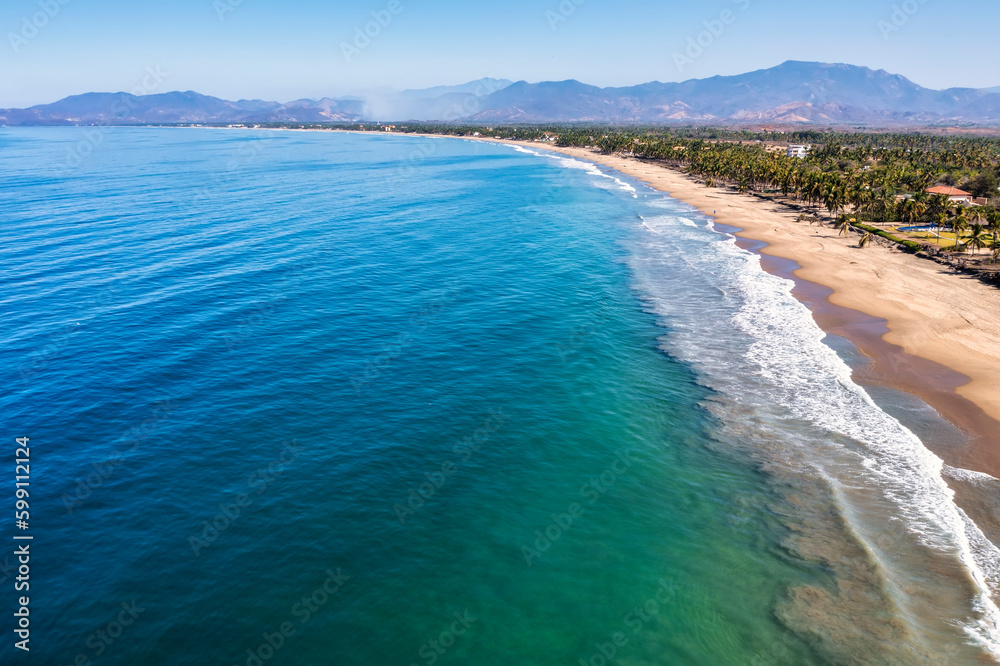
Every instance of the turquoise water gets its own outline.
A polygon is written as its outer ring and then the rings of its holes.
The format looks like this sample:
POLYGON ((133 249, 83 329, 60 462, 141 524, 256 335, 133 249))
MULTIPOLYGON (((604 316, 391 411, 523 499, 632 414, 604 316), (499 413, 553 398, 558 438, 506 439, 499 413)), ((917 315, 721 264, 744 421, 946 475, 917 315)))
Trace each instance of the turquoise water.
MULTIPOLYGON (((0 257, 5 335, 0 346, 2 436, 32 438, 32 663, 173 664, 707 664, 982 663, 991 642, 988 545, 972 543, 919 441, 866 397, 783 281, 764 274, 754 259, 680 203, 590 165, 481 143, 323 133, 99 128, 99 141, 71 129, 0 130, 4 242, 0 257), (861 429, 827 418, 832 410, 861 429)), ((4 664, 25 661, 7 639, 0 647, 4 664)))

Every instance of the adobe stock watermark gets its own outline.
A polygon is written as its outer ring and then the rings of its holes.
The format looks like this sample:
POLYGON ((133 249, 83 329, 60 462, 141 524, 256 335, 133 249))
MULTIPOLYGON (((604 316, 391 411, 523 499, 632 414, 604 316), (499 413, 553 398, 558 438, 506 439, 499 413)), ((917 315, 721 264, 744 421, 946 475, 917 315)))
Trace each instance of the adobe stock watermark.
MULTIPOLYGON (((739 13, 728 8, 719 13, 717 18, 704 21, 703 25, 705 29, 688 39, 687 46, 683 52, 673 52, 673 61, 679 72, 683 72, 685 68, 691 65, 704 54, 706 50, 710 49, 724 33, 726 29, 737 21, 739 13)), ((736 6, 739 12, 747 11, 751 4, 751 0, 730 0, 736 6)))
MULTIPOLYGON (((441 120, 446 123, 451 123, 474 115, 481 110, 482 99, 502 88, 491 80, 481 80, 473 92, 460 101, 453 102, 443 114, 441 120)), ((400 178, 412 178, 417 172, 421 163, 429 158, 437 155, 440 142, 447 139, 437 137, 428 139, 411 151, 405 162, 399 167, 397 173, 400 178)))
POLYGON ((567 20, 574 15, 579 7, 586 3, 586 0, 563 0, 554 10, 547 10, 545 16, 553 32, 556 31, 559 25, 567 20))
POLYGON ((796 644, 796 638, 792 632, 786 629, 782 634, 780 638, 773 641, 766 650, 762 650, 754 654, 750 659, 749 663, 752 666, 772 666, 779 663, 787 663, 790 652, 790 647, 796 644))
MULTIPOLYGON (((552 522, 543 529, 534 531, 535 540, 532 545, 522 545, 521 552, 528 567, 532 567, 535 560, 540 558, 584 515, 586 510, 581 502, 571 502, 562 514, 551 514, 552 522)), ((591 479, 580 488, 579 493, 589 506, 593 506, 616 484, 619 479, 629 471, 635 462, 630 456, 632 450, 625 450, 618 453, 611 465, 599 475, 591 479)))
POLYGON ((75 322, 62 325, 57 335, 50 337, 48 343, 39 351, 31 355, 29 361, 21 364, 18 369, 22 381, 27 382, 39 373, 47 368, 51 360, 57 357, 69 344, 70 338, 81 330, 79 324, 75 322))
POLYGON ((162 421, 167 419, 174 408, 169 399, 155 403, 152 414, 137 425, 133 426, 118 441, 120 445, 107 459, 91 465, 92 471, 86 476, 78 477, 76 486, 72 493, 64 493, 61 498, 66 510, 66 515, 72 514, 74 510, 90 499, 95 491, 103 486, 106 480, 114 474, 116 468, 124 464, 126 455, 136 451, 140 445, 155 433, 162 421))
POLYGON ((238 7, 242 5, 244 0, 214 0, 213 7, 217 15, 220 22, 224 22, 227 15, 235 11, 238 7))
POLYGON ((481 109, 481 100, 501 88, 490 81, 481 81, 473 92, 460 102, 455 103, 442 115, 442 120, 446 122, 453 122, 476 114, 481 109))
POLYGON ((899 30, 909 22, 909 20, 919 12, 922 6, 928 2, 928 0, 906 0, 898 5, 896 4, 892 5, 892 11, 888 19, 881 19, 877 22, 877 26, 881 33, 885 41, 889 41, 891 35, 899 30))
MULTIPOLYGON (((478 620, 467 609, 462 612, 456 612, 451 615, 455 619, 450 624, 449 628, 444 630, 436 637, 426 642, 418 651, 418 656, 429 666, 433 666, 472 626, 478 620)), ((419 666, 415 661, 409 666, 419 666)))
POLYGON ((374 359, 367 362, 363 371, 350 377, 350 382, 356 395, 360 396, 368 387, 385 373, 414 341, 422 334, 441 312, 445 305, 453 301, 461 293, 461 289, 445 296, 437 298, 421 308, 419 312, 411 316, 408 320, 408 330, 401 332, 389 343, 384 343, 381 352, 374 359))
POLYGON ((287 465, 294 461, 305 447, 294 440, 290 442, 283 442, 284 446, 276 459, 252 472, 247 478, 247 490, 236 495, 229 503, 223 502, 218 505, 218 511, 211 521, 202 520, 202 530, 189 536, 188 542, 195 556, 200 557, 201 551, 213 545, 228 528, 232 526, 254 503, 254 497, 263 494, 285 470, 287 465))
POLYGON ((610 317, 610 306, 609 299, 601 298, 598 310, 590 314, 584 322, 575 328, 573 333, 567 341, 556 345, 561 360, 564 364, 570 355, 583 346, 588 338, 599 330, 601 325, 610 317))
POLYGON ((730 510, 727 515, 727 521, 732 529, 740 529, 749 523, 766 509, 767 503, 763 495, 759 494, 751 495, 740 495, 734 498, 730 503, 730 510))
POLYGON ((88 657, 88 652, 79 652, 70 663, 73 666, 90 666, 92 660, 103 656, 116 640, 120 638, 131 625, 145 612, 145 608, 139 606, 136 600, 120 603, 122 610, 117 613, 116 617, 105 625, 93 632, 85 641, 85 646, 92 651, 88 657))
MULTIPOLYGON (((225 171, 213 171, 211 181, 204 184, 194 191, 194 200, 200 203, 211 202, 220 196, 225 188, 233 184, 243 171, 259 158, 281 135, 280 130, 254 130, 250 138, 240 143, 239 148, 226 160, 225 171)), ((249 227, 254 221, 248 221, 239 228, 249 227)))
MULTIPOLYGON (((117 100, 111 105, 111 111, 114 117, 120 118, 126 116, 137 106, 136 97, 152 93, 160 86, 169 74, 162 71, 159 65, 146 67, 144 75, 139 83, 130 90, 132 96, 117 100)), ((83 139, 68 148, 68 153, 66 163, 68 168, 72 169, 77 167, 104 142, 107 128, 113 121, 109 120, 104 123, 83 130, 83 139)))
POLYGON ((624 630, 614 631, 607 642, 594 644, 596 650, 588 659, 580 658, 578 662, 581 666, 605 666, 614 661, 621 650, 628 647, 631 641, 625 630, 630 631, 633 636, 638 635, 658 614, 663 606, 668 606, 673 602, 679 589, 677 585, 671 581, 660 579, 654 593, 641 604, 634 607, 623 617, 622 622, 624 630))
POLYGON ((400 178, 411 178, 415 176, 420 164, 425 160, 436 155, 438 151, 438 142, 442 139, 429 139, 424 143, 416 147, 411 151, 406 160, 397 170, 397 176, 400 178))
POLYGON ((246 658, 244 664, 234 664, 234 666, 262 666, 274 658, 275 654, 285 646, 289 640, 296 635, 298 628, 306 625, 325 605, 331 601, 351 578, 339 568, 335 571, 329 569, 325 570, 326 579, 309 594, 305 595, 289 609, 291 617, 276 627, 274 632, 264 632, 261 636, 262 642, 255 647, 246 649, 246 658))
POLYGON ((223 336, 228 351, 232 352, 253 336, 258 329, 265 321, 286 298, 284 294, 276 292, 263 301, 255 304, 254 311, 242 318, 236 326, 232 335, 223 336))
POLYGON ((8 32, 8 39, 15 54, 16 54, 33 39, 59 14, 63 6, 69 4, 72 0, 38 0, 37 5, 41 10, 29 16, 22 17, 22 24, 19 32, 8 32))
POLYGON ((0 563, 0 585, 4 584, 13 577, 16 572, 16 568, 12 562, 11 563, 10 555, 6 555, 1 565, 0 563))
POLYGON ((406 518, 419 512, 449 481, 463 466, 489 442, 491 435, 498 432, 507 418, 502 407, 498 409, 491 409, 482 426, 475 431, 472 436, 466 437, 454 445, 452 451, 457 458, 441 463, 434 471, 423 474, 424 482, 415 488, 411 487, 409 495, 405 503, 397 503, 392 507, 401 525, 405 524, 406 518))
MULTIPOLYGON (((30 360, 18 366, 18 371, 22 381, 27 382, 48 368, 50 363, 56 359, 69 345, 71 337, 87 329, 75 320, 61 326, 58 334, 48 338, 48 343, 40 350, 30 355, 30 360)), ((84 304, 85 309, 77 315, 76 319, 85 319, 95 315, 98 310, 114 302, 118 296, 122 281, 122 274, 118 273, 109 285, 103 287, 98 294, 87 299, 84 304)))
POLYGON ((340 42, 340 49, 346 61, 350 63, 372 44, 373 40, 380 36, 383 30, 389 26, 395 17, 402 13, 404 8, 400 0, 390 0, 384 9, 371 12, 372 20, 361 26, 355 28, 354 38, 351 43, 345 42, 340 42))

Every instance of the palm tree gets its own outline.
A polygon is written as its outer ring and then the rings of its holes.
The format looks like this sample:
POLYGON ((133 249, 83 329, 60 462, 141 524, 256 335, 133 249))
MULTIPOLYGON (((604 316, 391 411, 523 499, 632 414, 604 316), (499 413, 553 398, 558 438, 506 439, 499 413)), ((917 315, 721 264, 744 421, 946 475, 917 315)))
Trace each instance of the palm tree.
POLYGON ((1000 211, 991 208, 986 215, 989 225, 989 227, 992 233, 994 241, 998 240, 998 235, 1000 235, 1000 211))
POLYGON ((843 187, 839 182, 831 180, 824 188, 822 196, 824 205, 832 216, 844 208, 847 201, 847 196, 843 187))
POLYGON ((968 216, 973 223, 981 223, 985 217, 985 213, 980 206, 975 206, 970 208, 968 212, 968 216))
POLYGON ((971 234, 968 240, 968 245, 973 248, 973 254, 976 254, 977 250, 986 247, 988 236, 984 226, 978 223, 972 224, 971 234))
POLYGON ((922 219, 927 210, 926 204, 914 198, 910 198, 903 201, 900 207, 900 212, 902 220, 912 225, 922 219))
POLYGON ((951 227, 956 236, 954 249, 957 251, 961 250, 961 235, 968 227, 968 220, 965 211, 961 210, 951 221, 951 227))
POLYGON ((839 235, 846 235, 850 233, 851 227, 852 218, 848 218, 846 215, 842 215, 835 226, 839 231, 839 235))
POLYGON ((874 235, 870 232, 865 232, 859 241, 858 247, 863 249, 865 247, 869 244, 874 240, 874 235))
POLYGON ((926 202, 926 208, 932 219, 939 219, 943 213, 946 219, 950 217, 954 210, 954 204, 947 195, 936 194, 931 196, 926 202))
POLYGON ((873 211, 875 199, 874 192, 867 186, 860 186, 852 189, 849 193, 849 198, 851 203, 855 210, 859 215, 866 212, 870 215, 870 219, 874 219, 873 211))
POLYGON ((899 207, 896 202, 896 196, 887 190, 881 190, 878 194, 871 205, 872 209, 872 215, 874 220, 874 212, 876 209, 880 211, 880 221, 885 222, 890 221, 890 216, 894 213, 898 211, 899 207))
POLYGON ((790 185, 795 195, 796 200, 800 199, 802 187, 805 183, 802 173, 797 169, 791 170, 790 185))
POLYGON ((912 224, 915 217, 916 202, 912 199, 904 199, 900 204, 899 209, 899 213, 901 221, 908 224, 912 224))
POLYGON ((806 199, 816 207, 816 212, 818 213, 819 204, 823 197, 823 182, 820 176, 810 174, 810 176, 804 192, 806 199))

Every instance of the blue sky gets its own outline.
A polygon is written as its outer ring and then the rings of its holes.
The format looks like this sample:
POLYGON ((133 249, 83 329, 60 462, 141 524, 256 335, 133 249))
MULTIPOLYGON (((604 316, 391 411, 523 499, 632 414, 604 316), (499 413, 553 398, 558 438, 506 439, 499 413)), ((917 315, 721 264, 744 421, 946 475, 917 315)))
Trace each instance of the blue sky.
POLYGON ((601 86, 631 85, 652 80, 672 81, 757 70, 791 59, 860 64, 905 75, 921 85, 937 88, 954 86, 987 87, 1000 85, 1000 45, 988 32, 1000 23, 1000 4, 993 0, 840 0, 833 2, 770 0, 649 1, 573 0, 507 0, 495 3, 418 0, 359 0, 355 2, 301 0, 3 0, 0 12, 0 107, 26 106, 89 91, 163 92, 188 89, 229 99, 258 98, 281 101, 464 82, 486 76, 528 81, 575 79, 601 86), (375 37, 354 39, 366 26, 375 37))

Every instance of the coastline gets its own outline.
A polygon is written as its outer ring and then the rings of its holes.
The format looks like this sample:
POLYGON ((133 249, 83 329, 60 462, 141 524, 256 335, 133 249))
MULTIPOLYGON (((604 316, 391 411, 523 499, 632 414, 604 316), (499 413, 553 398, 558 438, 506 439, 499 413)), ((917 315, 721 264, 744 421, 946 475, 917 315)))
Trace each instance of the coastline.
MULTIPOLYGON (((808 306, 821 330, 849 339, 872 363, 858 378, 862 382, 887 386, 917 396, 969 437, 963 450, 945 449, 929 441, 926 446, 948 465, 1000 478, 1000 330, 991 329, 991 322, 1000 321, 1000 290, 967 276, 952 273, 935 263, 875 244, 864 249, 856 248, 857 237, 843 237, 831 226, 796 222, 797 213, 781 205, 721 188, 710 188, 684 173, 659 164, 599 153, 593 150, 524 141, 419 133, 386 133, 390 136, 461 139, 554 152, 614 169, 691 206, 731 230, 739 245, 760 255, 763 269, 796 282, 792 294, 808 306)), ((372 134, 353 130, 333 130, 346 133, 372 134)))
POLYGON ((795 221, 797 214, 783 206, 721 188, 709 188, 686 175, 663 166, 623 157, 604 155, 586 149, 482 138, 470 139, 551 151, 615 169, 692 206, 734 231, 740 245, 761 254, 764 269, 796 281, 794 294, 809 307, 822 330, 849 339, 873 364, 860 380, 885 385, 918 396, 969 437, 969 446, 961 451, 942 451, 931 443, 931 449, 948 464, 1000 478, 1000 332, 990 325, 1000 320, 1000 291, 975 279, 950 273, 936 263, 877 245, 859 250, 856 237, 845 238, 829 225, 819 226, 795 221))
MULTIPOLYGON (((566 445, 552 448, 554 465, 530 465, 540 473, 524 487, 541 513, 549 506, 564 506, 560 488, 547 474, 551 467, 570 480, 594 471, 587 469, 600 464, 602 447, 619 445, 623 437, 600 435, 619 432, 646 437, 638 428, 650 423, 649 451, 652 473, 632 481, 624 501, 611 503, 622 511, 586 535, 588 548, 598 537, 600 555, 623 561, 618 553, 635 554, 635 543, 651 543, 655 546, 633 558, 637 562, 663 560, 663 572, 695 578, 704 571, 708 581, 718 581, 715 553, 737 552, 740 559, 723 561, 721 567, 748 583, 735 594, 729 580, 719 584, 721 605, 702 603, 703 608, 726 608, 726 602, 743 594, 757 603, 741 610, 743 617, 762 618, 752 633, 759 638, 767 618, 778 627, 777 636, 801 635, 806 644, 823 646, 825 660, 835 659, 835 648, 845 646, 844 655, 875 654, 877 646, 902 650, 911 644, 926 643, 927 649, 943 647, 964 654, 972 630, 977 630, 978 609, 996 627, 995 601, 1000 597, 995 575, 985 579, 982 570, 995 571, 995 557, 984 570, 961 537, 979 528, 993 543, 1000 544, 997 483, 982 485, 938 473, 937 462, 916 442, 901 434, 889 416, 898 405, 912 406, 925 420, 913 419, 927 447, 958 468, 995 472, 990 463, 971 459, 987 450, 986 445, 972 446, 909 395, 873 392, 877 406, 860 399, 844 368, 818 340, 820 336, 810 317, 825 331, 844 336, 864 352, 860 356, 841 339, 827 341, 847 359, 858 384, 892 383, 883 372, 907 372, 905 390, 917 395, 917 388, 933 389, 939 399, 956 399, 960 408, 950 416, 973 432, 997 435, 996 427, 974 424, 973 411, 979 408, 955 391, 969 379, 954 370, 908 354, 883 338, 890 331, 886 320, 831 303, 832 289, 800 277, 801 263, 768 252, 769 242, 752 237, 743 218, 754 214, 734 209, 729 212, 733 228, 718 220, 715 227, 726 235, 716 235, 705 228, 705 221, 688 200, 659 187, 682 204, 663 202, 662 195, 641 187, 619 167, 604 169, 608 176, 621 178, 640 190, 638 201, 614 187, 610 179, 597 177, 595 169, 571 169, 560 165, 568 162, 514 152, 512 142, 490 142, 497 146, 511 144, 505 149, 469 144, 441 144, 421 139, 405 141, 327 137, 286 135, 289 141, 278 140, 273 153, 240 175, 240 182, 262 180, 259 206, 266 210, 280 206, 279 214, 253 234, 255 244, 288 237, 294 242, 273 244, 283 251, 266 255, 270 264, 299 261, 317 245, 296 241, 319 233, 326 240, 339 238, 343 228, 348 244, 363 240, 366 247, 380 248, 381 227, 358 223, 379 218, 391 222, 386 228, 391 235, 393 221, 403 222, 392 190, 401 185, 409 210, 416 211, 419 235, 441 230, 443 239, 459 233, 473 251, 466 255, 453 254, 451 243, 443 243, 443 255, 417 254, 419 266, 432 266, 431 272, 391 271, 392 267, 407 266, 393 251, 354 263, 344 279, 322 280, 324 287, 352 296, 352 285, 372 274, 371 265, 379 270, 380 285, 400 284, 418 296, 434 290, 442 273, 435 266, 468 266, 474 275, 495 276, 490 269, 479 271, 477 261, 498 247, 491 235, 481 231, 489 227, 502 236, 500 246, 507 251, 504 265, 535 259, 535 249, 555 254, 539 256, 532 271, 518 273, 535 276, 527 283, 541 285, 536 291, 526 291, 505 276, 500 289, 531 296, 522 300, 528 320, 534 321, 539 304, 555 293, 563 304, 562 289, 582 269, 596 278, 570 293, 571 317, 557 317, 557 326, 571 326, 574 318, 588 317, 585 306, 577 316, 574 304, 589 304, 586 294, 610 285, 617 313, 592 341, 603 345, 593 349, 614 362, 624 357, 628 366, 613 366, 591 362, 590 352, 578 358, 580 365, 546 368, 544 360, 551 344, 536 344, 541 338, 528 331, 527 349, 541 351, 543 380, 560 379, 564 374, 582 387, 599 386, 610 398, 598 393, 587 413, 604 414, 616 420, 605 430, 604 421, 581 422, 580 399, 566 402, 567 388, 562 381, 552 386, 553 405, 568 405, 566 414, 529 413, 515 437, 530 458, 537 447, 539 423, 556 431, 569 423, 573 432, 597 434, 569 447, 580 453, 580 469, 566 464, 566 445), (285 164, 299 165, 293 179, 309 186, 296 188, 307 193, 317 184, 324 196, 314 201, 308 196, 303 214, 281 215, 289 200, 286 184, 294 181, 282 172, 285 164), (948 540, 942 553, 916 548, 925 516, 933 528, 940 524, 944 539, 959 538, 953 551, 948 540), (659 311, 670 329, 696 331, 697 344, 655 345, 663 331, 650 320, 659 311), (739 301, 762 306, 743 310, 759 313, 750 325, 734 327, 730 285, 738 280, 739 301), (452 206, 435 215, 434 176, 439 174, 449 190, 458 193, 460 208, 452 206), (843 448, 838 431, 872 444, 872 448, 860 447, 867 464, 880 465, 878 474, 867 474, 850 444, 843 448), (547 202, 555 189, 561 190, 554 199, 565 203, 532 208, 529 218, 510 220, 513 202, 547 202), (374 168, 358 170, 362 178, 340 177, 341 164, 345 170, 369 151, 375 153, 374 168), (662 558, 664 542, 708 544, 689 551, 679 551, 675 560, 662 558), (787 296, 789 282, 777 281, 758 270, 757 255, 763 270, 794 281, 793 296, 808 307, 808 312, 787 296), (932 433, 947 431, 955 451, 940 453, 932 433), (970 518, 965 532, 956 521, 933 522, 956 514, 956 506, 970 518), (780 335, 767 334, 768 322, 784 321, 786 312, 790 327, 779 326, 780 335), (672 535, 688 536, 704 524, 707 539, 672 539, 672 535), (634 211, 651 218, 649 236, 636 221, 634 211), (636 345, 618 333, 640 332, 642 338, 636 345), (827 420, 835 403, 842 408, 841 420, 827 420), (753 359, 763 360, 764 381, 754 371, 753 359), (468 180, 463 171, 482 168, 483 176, 468 180), (355 237, 353 229, 373 228, 372 236, 355 237), (318 219, 308 211, 336 211, 336 215, 318 219), (756 355, 743 344, 755 341, 764 352, 756 355), (701 221, 683 228, 674 216, 701 221), (718 261, 704 254, 707 242, 718 255, 718 261), (483 225, 474 215, 481 211, 493 225, 483 225), (641 384, 633 381, 630 368, 639 368, 641 384), (389 177, 389 193, 379 181, 380 174, 389 177), (843 429, 840 425, 868 424, 869 428, 843 429), (684 258, 695 258, 695 265, 685 271, 684 258), (663 486, 664 478, 677 483, 678 490, 663 486), (735 244, 755 255, 737 251, 730 236, 737 234, 735 244), (662 525, 677 523, 677 529, 664 533, 662 525), (301 226, 288 228, 285 217, 296 220, 301 226), (711 278, 707 280, 692 280, 693 271, 711 278), (891 451, 878 446, 879 441, 893 443, 891 451), (649 298, 637 308, 636 294, 649 298), (691 562, 705 562, 703 569, 692 569, 691 562), (701 488, 707 489, 709 501, 701 501, 701 488), (800 422, 803 427, 786 426, 785 420, 800 422), (580 239, 586 239, 581 253, 575 252, 580 239), (465 226, 457 229, 455 209, 465 226), (604 547, 604 543, 619 544, 613 552, 604 547), (705 393, 718 380, 718 392, 705 393), (675 303, 680 294, 688 298, 683 304, 675 303), (631 541, 616 539, 619 530, 631 541), (687 417, 686 403, 692 406, 690 422, 687 417), (630 520, 633 515, 649 516, 643 520, 630 520), (692 399, 684 403, 690 384, 692 399), (909 445, 897 450, 896 441, 909 445), (360 190, 359 180, 371 188, 360 190), (642 494, 649 487, 661 491, 642 494), (758 561, 768 566, 751 568, 758 561), (546 495, 532 495, 541 488, 546 495), (910 506, 922 507, 910 514, 910 506), (770 566, 772 560, 784 567, 770 566)), ((183 159, 162 159, 164 182, 176 191, 172 199, 198 186, 202 169, 187 168, 183 159)), ((233 200, 233 214, 211 219, 212 233, 224 243, 226 230, 245 227, 240 205, 248 198, 238 185, 227 188, 223 202, 233 200)), ((186 155, 192 147, 213 149, 217 145, 244 147, 255 138, 241 132, 219 144, 207 135, 187 137, 175 142, 171 136, 158 137, 160 145, 182 144, 177 155, 186 155)), ((827 232, 834 241, 842 243, 861 265, 873 265, 882 272, 879 255, 890 253, 882 247, 857 250, 829 229, 817 229, 795 222, 791 212, 783 223, 813 233, 827 232)), ((424 447, 405 447, 412 464, 402 457, 399 462, 411 477, 428 465, 424 447)), ((523 354, 504 376, 509 379, 510 395, 518 399, 524 395, 523 354)), ((464 349, 468 339, 484 339, 474 327, 456 337, 432 341, 434 349, 464 349)), ((407 395, 411 377, 423 377, 421 367, 382 387, 381 395, 407 395)), ((429 409, 422 400, 413 404, 417 421, 430 423, 425 439, 421 431, 409 437, 415 441, 439 442, 434 423, 418 417, 429 409)), ((334 335, 330 366, 325 374, 336 377, 342 365, 343 336, 334 335)), ((640 567, 623 567, 623 582, 637 582, 638 599, 642 599, 641 581, 650 579, 640 567)), ((507 473, 501 469, 496 476, 498 514, 503 518, 507 473)), ((485 393, 496 397, 497 375, 465 372, 464 376, 482 376, 485 393)), ((513 449, 504 458, 516 475, 526 455, 513 449)), ((468 504, 470 516, 482 515, 482 493, 473 493, 468 504)), ((489 335, 490 328, 514 321, 503 312, 494 322, 484 321, 483 330, 489 335)), ((361 400, 359 407, 378 407, 385 401, 377 394, 361 400)), ((419 528, 405 533, 416 536, 408 551, 422 553, 419 528)), ((558 155, 542 143, 519 143, 540 153, 558 155)), ((236 247, 234 258, 254 260, 254 252, 236 247)), ((384 513, 386 504, 375 497, 372 505, 375 516, 384 513)), ((752 209, 769 205, 754 197, 742 197, 752 209)), ((556 564, 582 560, 578 552, 570 552, 556 564)), ((367 420, 356 430, 362 439, 372 432, 367 420)), ((253 288, 228 290, 249 296, 247 302, 253 301, 253 288)), ((457 519, 454 534, 461 543, 463 522, 457 519)), ((532 525, 512 532, 514 539, 536 527, 532 525)), ((595 156, 566 156, 601 164, 595 156)), ((492 355, 486 354, 483 368, 493 368, 492 355)), ((625 602, 637 594, 629 587, 621 600, 625 602)), ((712 194, 712 190, 692 181, 694 189, 712 194)), ((136 192, 141 193, 148 183, 135 181, 136 192)), ((387 569, 397 570, 399 564, 387 558, 387 569)), ((386 335, 392 335, 392 318, 382 317, 389 324, 386 335)), ((597 586, 595 593, 606 597, 605 586, 597 586)), ((500 336, 501 349, 508 349, 506 336, 500 336)), ((421 253, 431 247, 426 244, 413 249, 421 253)), ((455 364, 460 373, 472 366, 455 364)), ((346 396, 334 388, 336 401, 346 396)), ((391 441, 392 423, 384 427, 391 441)), ((566 334, 554 329, 555 341, 566 334)), ((534 400, 550 413, 547 402, 534 400)), ((455 413, 467 408, 455 402, 455 413)), ((300 285, 308 297, 310 284, 300 285)), ((721 208, 701 211, 710 216, 721 208)), ((145 160, 144 151, 130 151, 145 160)), ((352 313, 349 297, 344 312, 352 313)), ((363 349, 366 336, 355 346, 363 349)), ((482 356, 472 349, 473 361, 482 356)), ((307 370, 316 370, 306 358, 307 370)), ((430 535, 439 541, 449 536, 430 535)), ((442 549, 429 548, 432 556, 442 549)))

